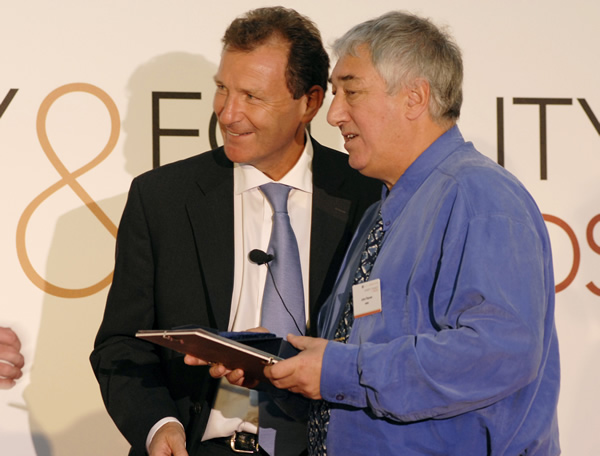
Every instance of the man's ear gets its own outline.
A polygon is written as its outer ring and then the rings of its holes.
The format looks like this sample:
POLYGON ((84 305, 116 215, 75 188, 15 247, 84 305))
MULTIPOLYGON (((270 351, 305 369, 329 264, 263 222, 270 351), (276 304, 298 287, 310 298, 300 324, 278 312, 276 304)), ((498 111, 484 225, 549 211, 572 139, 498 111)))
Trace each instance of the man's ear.
POLYGON ((410 120, 414 120, 421 116, 428 111, 430 95, 430 84, 424 79, 419 78, 415 80, 411 86, 407 89, 408 93, 407 102, 407 116, 410 120))
POLYGON ((304 95, 306 98, 306 108, 303 119, 303 122, 307 124, 315 117, 321 107, 323 103, 324 97, 324 89, 320 86, 316 85, 311 87, 308 92, 304 95))

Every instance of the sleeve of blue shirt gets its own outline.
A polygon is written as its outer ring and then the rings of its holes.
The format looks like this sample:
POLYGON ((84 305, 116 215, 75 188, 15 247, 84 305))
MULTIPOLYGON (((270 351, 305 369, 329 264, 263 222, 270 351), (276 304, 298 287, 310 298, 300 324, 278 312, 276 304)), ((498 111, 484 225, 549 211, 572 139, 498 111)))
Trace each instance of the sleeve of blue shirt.
POLYGON ((552 283, 550 258, 540 216, 532 220, 527 210, 516 210, 515 214, 501 212, 455 218, 461 221, 454 226, 451 221, 441 242, 427 242, 431 246, 420 252, 421 258, 406 268, 402 267, 403 246, 406 242, 402 233, 389 232, 372 277, 381 279, 383 309, 381 313, 356 319, 348 345, 329 341, 324 355, 320 394, 328 401, 359 408, 368 408, 376 416, 404 422, 454 416, 492 404, 510 395, 535 379, 545 355, 544 350, 550 336, 544 325, 552 283), (383 256, 385 251, 393 251, 393 256, 383 256))

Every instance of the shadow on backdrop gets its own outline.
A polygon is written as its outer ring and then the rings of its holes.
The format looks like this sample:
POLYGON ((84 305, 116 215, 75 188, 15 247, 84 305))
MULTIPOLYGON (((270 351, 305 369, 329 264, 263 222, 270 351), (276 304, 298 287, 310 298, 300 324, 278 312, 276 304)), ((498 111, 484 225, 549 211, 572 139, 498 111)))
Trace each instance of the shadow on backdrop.
MULTIPOLYGON (((90 296, 67 298, 46 294, 43 304, 39 335, 32 365, 31 381, 24 394, 28 409, 33 443, 38 456, 91 456, 126 455, 129 447, 106 412, 88 359, 103 312, 108 291, 108 287, 90 296)), ((127 111, 122 121, 121 140, 126 172, 133 177, 152 167, 152 92, 201 92, 201 100, 164 100, 160 102, 160 129, 195 129, 199 132, 197 137, 164 137, 160 140, 161 164, 190 156, 209 149, 208 128, 212 112, 213 80, 217 67, 202 56, 185 53, 169 53, 155 58, 139 67, 128 81, 127 111)), ((100 223, 86 206, 82 206, 60 216, 56 224, 46 264, 46 281, 62 287, 76 289, 88 287, 104 278, 113 269, 115 239, 100 223)), ((127 196, 126 192, 96 202, 114 224, 118 224, 127 196)), ((107 173, 106 167, 101 164, 89 173, 107 173)), ((106 175, 107 186, 112 180, 106 175)), ((71 191, 67 186, 59 191, 71 191)))

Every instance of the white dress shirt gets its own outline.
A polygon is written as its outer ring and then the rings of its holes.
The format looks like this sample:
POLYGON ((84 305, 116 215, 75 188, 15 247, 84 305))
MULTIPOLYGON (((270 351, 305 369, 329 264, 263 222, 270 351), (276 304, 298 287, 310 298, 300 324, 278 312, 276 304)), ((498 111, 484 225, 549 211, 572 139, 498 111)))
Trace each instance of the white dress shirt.
MULTIPOLYGON (((271 232, 273 211, 268 200, 260 190, 259 186, 274 181, 252 166, 236 163, 233 170, 234 184, 234 238, 235 248, 234 284, 228 330, 233 331, 241 331, 260 326, 262 299, 267 272, 266 266, 253 264, 248 258, 249 252, 254 249, 267 250, 271 232)), ((305 149, 292 169, 281 179, 276 182, 292 187, 288 200, 288 211, 292 227, 298 242, 303 282, 305 302, 305 316, 309 317, 308 296, 310 241, 312 205, 312 161, 314 152, 310 138, 307 132, 305 149)), ((236 431, 257 433, 258 421, 257 392, 232 385, 223 377, 202 441, 231 435, 236 431)), ((177 420, 172 417, 166 417, 155 424, 147 436, 147 448, 155 433, 164 423, 177 420)))

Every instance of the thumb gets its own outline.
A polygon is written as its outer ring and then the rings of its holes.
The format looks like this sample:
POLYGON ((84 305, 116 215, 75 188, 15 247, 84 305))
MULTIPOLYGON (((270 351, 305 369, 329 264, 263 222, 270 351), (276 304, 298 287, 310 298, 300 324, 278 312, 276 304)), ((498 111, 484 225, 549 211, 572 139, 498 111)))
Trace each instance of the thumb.
POLYGON ((184 443, 178 442, 178 444, 173 445, 172 452, 173 452, 173 456, 189 456, 184 443))
POLYGON ((310 337, 294 335, 295 334, 288 334, 287 339, 287 341, 291 344, 296 348, 300 350, 304 350, 308 347, 308 343, 311 339, 310 337))
POLYGON ((171 451, 173 456, 188 456, 188 453, 186 449, 185 441, 183 441, 179 439, 173 439, 173 440, 168 443, 170 443, 171 451))

